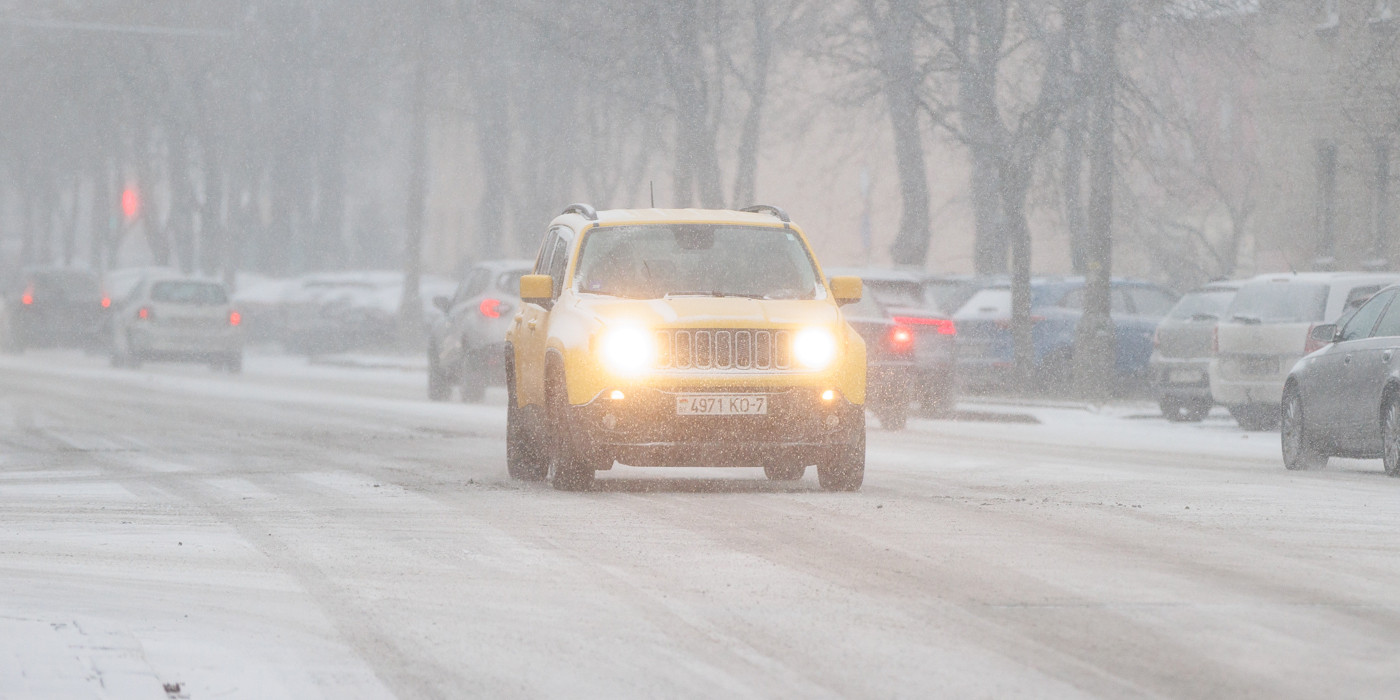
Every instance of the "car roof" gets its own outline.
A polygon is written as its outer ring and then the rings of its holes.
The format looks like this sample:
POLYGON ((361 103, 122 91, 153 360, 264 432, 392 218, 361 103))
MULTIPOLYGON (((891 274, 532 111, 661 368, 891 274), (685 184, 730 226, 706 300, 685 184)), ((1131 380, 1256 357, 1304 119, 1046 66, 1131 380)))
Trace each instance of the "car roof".
POLYGON ((867 281, 902 282, 914 284, 921 284, 920 278, 910 272, 903 270, 886 268, 832 267, 823 269, 828 276, 855 276, 867 281))
POLYGON ((554 223, 565 223, 576 229, 595 224, 602 226, 633 224, 690 223, 708 223, 735 224, 781 228, 789 227, 796 228, 795 224, 789 225, 772 214, 720 209, 704 209, 686 208, 682 209, 622 209, 600 210, 596 212, 596 221, 573 211, 567 212, 556 218, 554 223))
POLYGON ((1336 271, 1338 272, 1299 272, 1265 273, 1240 281, 1241 284, 1266 281, 1273 282, 1319 282, 1324 283, 1339 282, 1380 280, 1400 278, 1400 272, 1336 271))

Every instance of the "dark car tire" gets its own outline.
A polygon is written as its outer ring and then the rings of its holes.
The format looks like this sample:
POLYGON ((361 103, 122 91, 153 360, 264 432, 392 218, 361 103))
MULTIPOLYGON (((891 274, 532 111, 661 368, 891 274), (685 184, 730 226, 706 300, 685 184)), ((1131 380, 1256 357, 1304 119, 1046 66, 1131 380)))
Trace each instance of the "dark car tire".
POLYGON ((766 477, 772 481, 796 481, 802 479, 805 475, 806 469, 806 465, 788 465, 765 465, 763 469, 766 477))
POLYGON ((865 437, 863 430, 855 444, 836 448, 817 464, 818 481, 822 489, 828 491, 840 491, 847 492, 860 490, 865 470, 865 437))
POLYGON ((1213 406, 1213 401, 1203 399, 1198 401, 1189 402, 1182 408, 1183 418, 1186 422, 1201 422, 1208 416, 1213 406))
POLYGON ((471 354, 465 354, 461 371, 461 381, 459 385, 460 400, 465 403, 481 403, 485 397, 488 381, 482 366, 481 359, 471 354))
POLYGON ((1280 417, 1278 409, 1272 406, 1252 404, 1228 407, 1230 412, 1241 429, 1254 432, 1275 430, 1278 426, 1280 417))
POLYGON ((508 404, 507 409, 507 443, 506 448, 507 470, 510 477, 517 480, 537 482, 542 481, 548 476, 549 464, 539 453, 525 423, 522 409, 518 407, 512 378, 507 377, 508 404))
POLYGON ((450 397, 451 387, 438 363, 436 347, 432 345, 428 351, 427 388, 428 398, 432 401, 438 402, 445 401, 450 397))
POLYGON ((907 405, 905 406, 890 406, 873 409, 882 429, 889 431, 902 431, 906 427, 909 410, 907 405))
POLYGON ((935 389, 927 388, 920 392, 919 405, 919 415, 929 418, 946 419, 953 415, 956 405, 955 390, 951 388, 935 389))
POLYGON ((549 373, 546 390, 546 401, 549 408, 548 424, 550 433, 548 469, 550 473, 551 484, 557 491, 585 491, 590 489, 595 479, 595 469, 578 454, 568 420, 566 384, 562 371, 555 366, 549 373))
POLYGON ((1163 417, 1172 422, 1179 422, 1183 420, 1182 413, 1182 404, 1180 400, 1175 398, 1163 397, 1158 400, 1158 405, 1163 417))
POLYGON ((1281 442, 1284 464, 1287 470, 1313 470, 1325 468, 1330 457, 1319 449, 1311 436, 1307 433, 1304 409, 1301 393, 1295 388, 1289 388, 1283 399, 1281 437, 1281 442))
POLYGON ((1386 404, 1382 428, 1382 434, 1384 447, 1383 456, 1384 466, 1386 474, 1393 477, 1400 477, 1400 395, 1392 395, 1386 404))

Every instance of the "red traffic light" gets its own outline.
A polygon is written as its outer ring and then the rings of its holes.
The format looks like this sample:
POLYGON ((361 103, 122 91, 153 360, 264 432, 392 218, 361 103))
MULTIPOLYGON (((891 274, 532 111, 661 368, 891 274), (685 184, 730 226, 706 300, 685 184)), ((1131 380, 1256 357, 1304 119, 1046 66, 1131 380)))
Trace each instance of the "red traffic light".
POLYGON ((128 221, 133 220, 139 215, 141 203, 139 194, 135 188, 129 187, 122 190, 120 203, 123 215, 128 221))

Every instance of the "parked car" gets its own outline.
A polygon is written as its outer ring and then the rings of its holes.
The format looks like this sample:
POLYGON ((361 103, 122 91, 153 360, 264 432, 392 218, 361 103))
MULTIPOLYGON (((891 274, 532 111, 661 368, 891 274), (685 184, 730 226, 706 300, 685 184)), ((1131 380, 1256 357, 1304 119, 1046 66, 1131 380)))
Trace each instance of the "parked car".
POLYGON ((1209 385, 1209 368, 1215 326, 1225 312, 1239 287, 1239 282, 1214 282, 1184 295, 1157 327, 1154 338, 1154 349, 1149 362, 1152 380, 1152 391, 1165 418, 1174 421, 1199 421, 1205 418, 1214 404, 1209 385))
MULTIPOLYGON (((1007 388, 1014 375, 1014 351, 1011 320, 1011 290, 1009 284, 998 284, 976 292, 954 317, 958 330, 958 376, 966 385, 981 388, 1007 388)), ((1059 389, 1071 377, 1077 326, 1083 313, 1084 277, 1055 278, 1047 277, 1031 280, 1031 301, 1033 352, 1033 377, 1041 389, 1059 389)), ((1111 379, 1121 384, 1146 380, 1152 350, 1152 337, 1158 323, 1177 301, 1177 294, 1149 282, 1115 278, 1111 283, 1111 317, 1116 333, 1115 376, 1111 379)))
POLYGON ((917 334, 910 326, 897 322, 891 312, 872 295, 863 295, 860 300, 842 307, 842 317, 865 340, 867 365, 866 405, 886 430, 898 431, 905 427, 911 404, 918 386, 919 368, 916 360, 917 334))
POLYGON ((241 315, 232 307, 226 288, 218 281, 167 273, 144 276, 123 299, 115 305, 112 320, 111 360, 114 367, 138 367, 145 361, 182 361, 205 362, 215 369, 223 368, 234 374, 242 370, 243 341, 240 327, 241 315))
POLYGON ((967 275, 935 274, 922 277, 924 301, 926 305, 939 310, 950 317, 956 314, 977 292, 989 287, 1001 284, 1010 284, 1007 275, 967 275))
POLYGON ((949 316, 926 302, 923 283, 918 275, 904 270, 832 268, 827 274, 860 277, 866 294, 874 298, 889 314, 892 321, 910 330, 914 336, 913 357, 916 367, 911 377, 910 398, 919 405, 922 414, 932 416, 945 416, 955 408, 957 398, 956 325, 949 316))
POLYGON ((453 385, 458 386, 462 401, 481 402, 488 384, 504 385, 503 361, 506 335, 520 306, 519 279, 533 270, 534 262, 530 260, 499 260, 479 263, 467 271, 452 296, 435 296, 432 301, 438 313, 431 315, 428 351, 428 395, 431 400, 442 401, 450 397, 453 385))
POLYGON ((78 268, 44 267, 25 269, 7 292, 4 301, 6 308, 5 317, 6 337, 0 340, 9 351, 18 352, 35 347, 70 347, 96 351, 101 345, 100 331, 110 300, 104 296, 98 275, 90 270, 78 268))
POLYGON ((1341 324, 1320 324, 1310 331, 1309 340, 1320 347, 1295 364, 1285 380, 1282 398, 1282 450, 1285 465, 1289 470, 1323 468, 1331 456, 1383 459, 1386 474, 1400 477, 1400 302, 1400 287, 1390 286, 1375 294, 1341 324))
POLYGON ((1327 272, 1323 273, 1286 273, 1261 275, 1244 282, 1215 330, 1215 354, 1209 365, 1211 394, 1215 402, 1226 406, 1244 430, 1272 430, 1278 425, 1282 395, 1288 372, 1307 351, 1311 329, 1317 325, 1334 322, 1382 288, 1400 280, 1400 273, 1327 272))

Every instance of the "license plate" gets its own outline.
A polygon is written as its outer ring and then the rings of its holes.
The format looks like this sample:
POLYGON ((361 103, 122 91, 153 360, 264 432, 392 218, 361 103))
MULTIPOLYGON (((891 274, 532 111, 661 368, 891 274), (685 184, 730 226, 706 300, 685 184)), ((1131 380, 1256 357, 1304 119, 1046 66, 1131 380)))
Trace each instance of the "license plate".
POLYGON ((766 415, 768 406, 766 395, 758 394, 689 394, 676 397, 676 415, 766 415))
POLYGON ((1255 376, 1273 375, 1278 373, 1279 364, 1277 358, 1273 357, 1266 356, 1262 357, 1247 357, 1240 360, 1240 374, 1255 376))
POLYGON ((1175 384, 1194 384, 1200 382, 1202 378, 1201 373, 1196 370, 1172 370, 1168 376, 1169 382, 1175 384))

